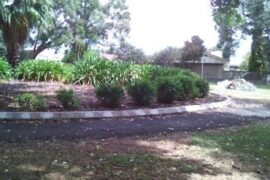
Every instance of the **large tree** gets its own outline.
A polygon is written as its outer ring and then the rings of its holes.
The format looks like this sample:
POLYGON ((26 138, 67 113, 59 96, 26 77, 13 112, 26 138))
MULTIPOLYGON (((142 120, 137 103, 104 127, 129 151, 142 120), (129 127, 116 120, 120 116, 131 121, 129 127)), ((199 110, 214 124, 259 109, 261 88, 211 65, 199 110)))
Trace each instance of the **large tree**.
POLYGON ((200 61, 202 57, 206 50, 206 47, 203 45, 204 41, 198 36, 193 36, 191 39, 191 41, 186 41, 184 46, 182 50, 182 54, 181 59, 183 61, 200 61))
POLYGON ((270 32, 269 25, 270 19, 269 6, 270 1, 268 0, 211 0, 213 9, 213 16, 220 34, 220 41, 223 46, 220 46, 224 53, 229 52, 227 53, 228 57, 234 54, 236 48, 238 44, 238 41, 235 37, 237 32, 241 32, 242 37, 247 35, 252 37, 251 55, 249 61, 249 71, 256 72, 262 74, 265 70, 265 64, 267 60, 267 56, 269 52, 268 44, 270 44, 269 38, 270 32), (225 31, 222 30, 225 28, 229 29, 225 31))
POLYGON ((110 42, 120 42, 114 40, 121 40, 128 35, 130 28, 129 26, 130 16, 125 0, 108 0, 106 4, 101 4, 99 0, 60 0, 54 2, 54 24, 49 29, 45 29, 41 26, 34 28, 30 41, 30 45, 34 47, 33 51, 29 54, 31 58, 35 58, 41 52, 48 48, 54 48, 58 49, 64 46, 70 50, 67 56, 69 63, 81 57, 83 53, 82 49, 84 50, 94 45, 110 46, 110 42))
POLYGON ((34 27, 38 25, 39 26, 47 27, 48 23, 50 22, 49 18, 51 17, 52 1, 50 0, 42 1, 44 0, 12 0, 14 1, 6 0, 0 0, 0 29, 2 33, 3 40, 6 47, 7 53, 7 58, 10 64, 15 67, 19 61, 20 53, 28 38, 30 34, 30 30, 34 27))

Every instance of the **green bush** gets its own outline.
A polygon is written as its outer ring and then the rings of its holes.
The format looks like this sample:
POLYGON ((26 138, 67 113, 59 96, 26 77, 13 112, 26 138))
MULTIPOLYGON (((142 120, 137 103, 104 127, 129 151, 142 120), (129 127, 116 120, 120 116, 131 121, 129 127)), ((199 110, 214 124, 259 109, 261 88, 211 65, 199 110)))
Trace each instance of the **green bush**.
POLYGON ((144 105, 149 105, 154 97, 155 93, 155 90, 153 86, 150 81, 146 80, 137 80, 132 83, 130 83, 127 87, 127 91, 128 93, 132 98, 137 105, 141 105, 146 106, 144 105))
POLYGON ((177 76, 176 75, 175 80, 180 82, 182 84, 183 92, 181 96, 179 96, 179 100, 186 100, 198 97, 199 95, 199 90, 196 85, 196 80, 195 78, 190 76, 180 75, 181 76, 177 76))
POLYGON ((175 83, 174 79, 170 77, 163 77, 158 79, 157 80, 157 98, 158 102, 163 103, 170 103, 175 100, 177 99, 180 89, 179 84, 175 83))
POLYGON ((45 102, 43 96, 39 95, 32 94, 28 93, 23 93, 25 94, 18 95, 15 97, 15 101, 22 110, 31 110, 29 111, 43 110, 45 107, 45 102))
POLYGON ((12 69, 8 62, 3 58, 0 58, 0 80, 8 80, 12 78, 12 69))
POLYGON ((208 84, 207 80, 200 78, 195 81, 195 82, 197 89, 198 87, 198 93, 199 91, 198 97, 202 98, 207 96, 209 92, 209 82, 208 84))
POLYGON ((100 84, 96 89, 96 96, 98 100, 103 106, 108 107, 116 107, 120 105, 123 97, 124 97, 124 91, 121 86, 120 86, 115 83, 103 83, 105 84, 100 84))
POLYGON ((67 73, 71 71, 71 69, 70 65, 55 61, 39 60, 25 60, 27 61, 22 61, 17 67, 15 70, 15 74, 17 78, 22 80, 45 81, 60 81, 62 82, 67 81, 66 76, 67 73))
POLYGON ((73 90, 72 89, 66 90, 68 89, 61 89, 56 92, 57 95, 56 96, 57 99, 65 109, 75 109, 79 108, 80 104, 78 99, 75 98, 75 94, 73 90))

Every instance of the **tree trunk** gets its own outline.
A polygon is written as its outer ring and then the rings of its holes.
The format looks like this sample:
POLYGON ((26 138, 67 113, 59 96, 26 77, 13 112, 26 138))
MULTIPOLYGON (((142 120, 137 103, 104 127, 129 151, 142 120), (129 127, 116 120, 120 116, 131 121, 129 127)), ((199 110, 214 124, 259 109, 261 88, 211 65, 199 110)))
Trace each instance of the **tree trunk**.
POLYGON ((20 60, 20 52, 19 48, 8 48, 7 51, 7 58, 10 65, 14 68, 17 66, 20 60))

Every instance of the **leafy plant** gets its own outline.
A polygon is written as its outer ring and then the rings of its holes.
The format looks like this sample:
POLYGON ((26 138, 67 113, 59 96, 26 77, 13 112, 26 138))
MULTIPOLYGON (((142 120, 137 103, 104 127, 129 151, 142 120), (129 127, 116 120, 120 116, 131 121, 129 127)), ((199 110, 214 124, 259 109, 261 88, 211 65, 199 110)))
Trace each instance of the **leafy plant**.
POLYGON ((207 96, 209 92, 209 83, 204 79, 200 78, 195 81, 196 86, 198 89, 198 97, 202 98, 207 96))
POLYGON ((80 105, 79 101, 80 100, 76 99, 74 91, 72 89, 66 90, 68 89, 61 89, 56 92, 57 96, 56 94, 57 99, 65 109, 77 109, 80 105))
POLYGON ((115 107, 119 106, 124 95, 124 90, 120 86, 115 83, 103 83, 105 84, 100 84, 96 89, 96 94, 97 98, 102 105, 108 107, 115 107))
POLYGON ((45 81, 62 81, 64 82, 68 80, 66 76, 71 70, 71 69, 70 65, 59 62, 54 61, 40 60, 28 60, 20 63, 17 67, 15 71, 16 77, 19 79, 24 80, 45 81))
POLYGON ((0 80, 8 80, 12 78, 12 69, 8 62, 3 58, 0 58, 0 80))
POLYGON ((180 100, 187 100, 193 98, 195 98, 199 96, 199 89, 197 88, 195 78, 193 77, 183 75, 181 76, 177 76, 175 77, 177 81, 180 81, 182 85, 183 90, 183 94, 180 100))
POLYGON ((155 90, 153 86, 150 81, 146 80, 137 80, 132 83, 130 83, 127 87, 128 94, 129 94, 137 105, 149 105, 155 94, 155 90))
POLYGON ((39 95, 32 94, 28 93, 23 93, 25 94, 17 95, 15 98, 15 102, 19 105, 20 109, 25 110, 35 111, 36 110, 43 110, 45 107, 45 102, 43 96, 39 95))
POLYGON ((180 87, 175 83, 173 78, 169 77, 162 77, 164 78, 159 78, 157 81, 157 98, 158 102, 165 103, 170 103, 175 100, 176 100, 178 96, 179 90, 180 87))

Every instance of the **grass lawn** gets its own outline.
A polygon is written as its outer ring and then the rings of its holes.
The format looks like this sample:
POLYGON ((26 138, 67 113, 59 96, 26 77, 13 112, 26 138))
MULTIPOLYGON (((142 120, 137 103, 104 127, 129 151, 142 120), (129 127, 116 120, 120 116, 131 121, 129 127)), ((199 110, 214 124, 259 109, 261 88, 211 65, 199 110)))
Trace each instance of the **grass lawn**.
POLYGON ((101 140, 86 139, 67 141, 62 140, 44 141, 32 141, 20 143, 12 143, 0 142, 0 179, 191 179, 257 179, 270 177, 270 121, 241 128, 232 128, 225 130, 220 130, 198 133, 179 133, 166 135, 160 135, 153 137, 139 137, 117 138, 101 140))

